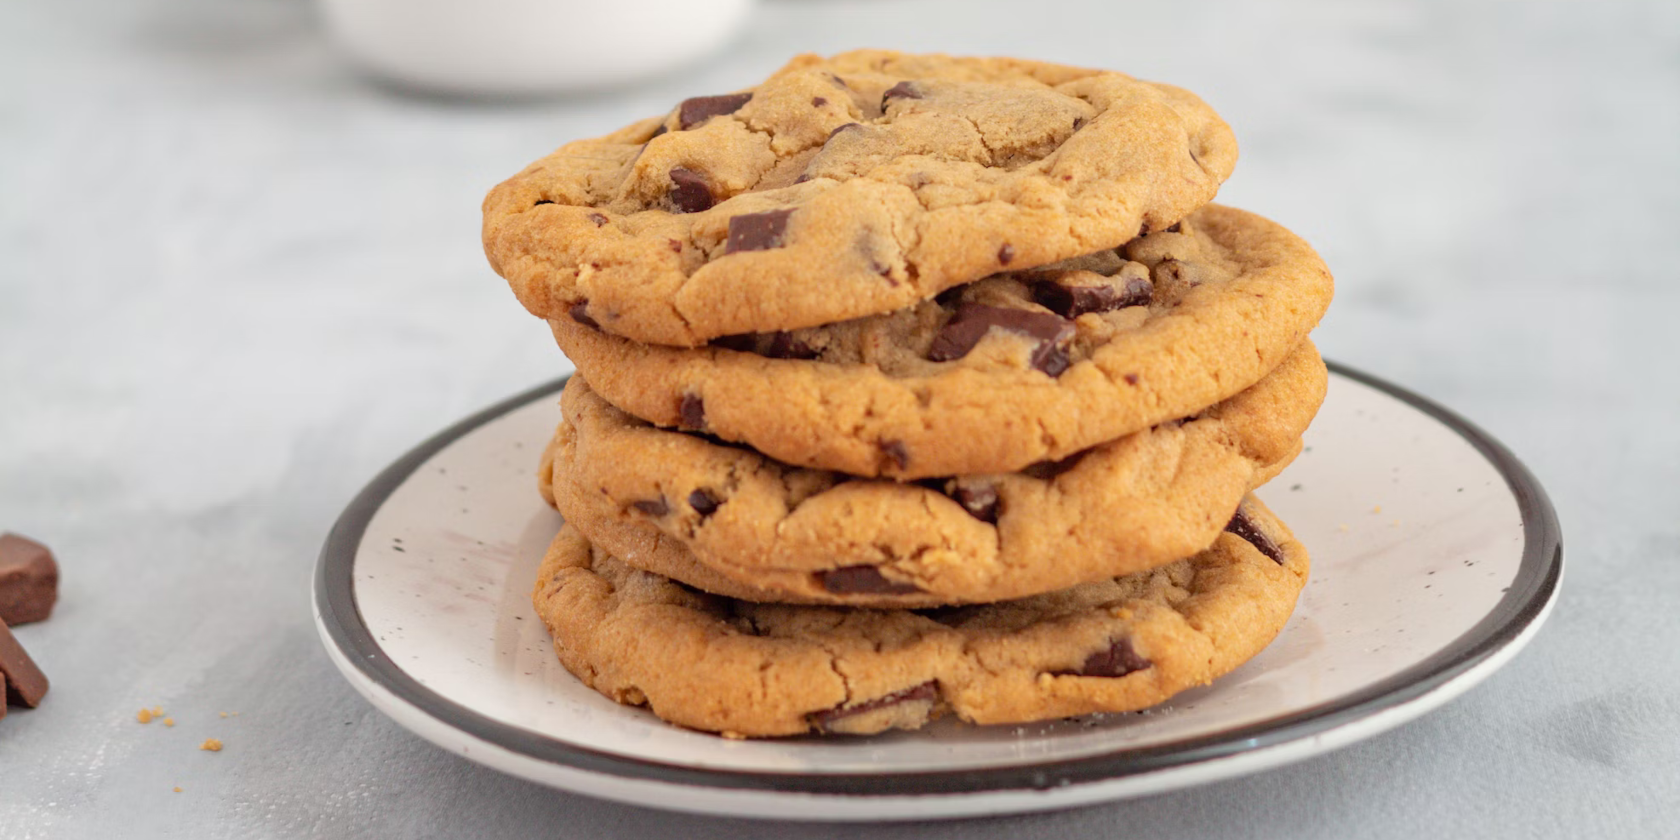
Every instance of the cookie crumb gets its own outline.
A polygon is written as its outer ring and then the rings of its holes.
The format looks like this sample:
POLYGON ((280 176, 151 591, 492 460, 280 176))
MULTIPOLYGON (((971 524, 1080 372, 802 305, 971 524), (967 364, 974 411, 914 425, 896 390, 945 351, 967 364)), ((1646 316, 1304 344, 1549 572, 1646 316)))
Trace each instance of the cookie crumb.
POLYGON ((198 748, 203 751, 218 752, 222 750, 223 744, 219 739, 213 738, 209 738, 198 748))
POLYGON ((178 786, 172 788, 174 793, 179 793, 184 792, 182 788, 178 786))
POLYGON ((1350 530, 1349 525, 1345 524, 1338 524, 1338 531, 1342 532, 1346 532, 1350 530))
POLYGON ((166 727, 173 727, 175 723, 172 717, 167 717, 162 721, 166 727))
POLYGON ((230 715, 226 712, 220 712, 219 714, 221 718, 226 718, 230 715))
POLYGON ((143 708, 138 711, 136 718, 137 722, 141 724, 149 724, 155 717, 153 711, 143 708))
POLYGON ((1374 514, 1380 514, 1382 511, 1382 505, 1377 505, 1373 507, 1371 512, 1374 514))
POLYGON ((154 706, 150 711, 153 718, 164 716, 164 709, 160 706, 154 706))

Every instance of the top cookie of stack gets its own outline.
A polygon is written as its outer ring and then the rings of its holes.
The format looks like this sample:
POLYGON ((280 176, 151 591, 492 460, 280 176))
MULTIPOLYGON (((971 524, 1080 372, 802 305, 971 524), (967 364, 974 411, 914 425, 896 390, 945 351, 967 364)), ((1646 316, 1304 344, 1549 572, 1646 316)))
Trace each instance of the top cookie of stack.
POLYGON ((1236 145, 1230 130, 1207 105, 1186 91, 1116 73, 1012 59, 979 59, 858 51, 829 58, 799 57, 752 90, 686 100, 663 118, 645 120, 600 138, 569 143, 494 189, 484 203, 484 241, 490 261, 532 313, 548 319, 571 317, 633 341, 693 348, 723 336, 797 329, 897 310, 1000 270, 1041 265, 1117 247, 1143 232, 1162 230, 1209 201, 1235 165, 1236 145))

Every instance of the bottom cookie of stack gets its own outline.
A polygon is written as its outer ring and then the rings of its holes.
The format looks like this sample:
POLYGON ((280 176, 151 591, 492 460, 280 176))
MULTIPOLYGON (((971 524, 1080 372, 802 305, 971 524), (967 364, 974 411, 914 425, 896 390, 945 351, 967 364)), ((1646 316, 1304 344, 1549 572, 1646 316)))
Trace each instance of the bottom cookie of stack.
POLYGON ((915 729, 948 712, 976 724, 1015 723, 1145 708, 1227 673, 1260 652, 1286 624, 1308 575, 1307 551, 1266 507, 1250 495, 1213 546, 1192 557, 1147 571, 1026 598, 979 605, 912 610, 891 610, 757 603, 711 595, 625 564, 590 544, 568 525, 554 541, 542 565, 532 599, 566 668, 598 692, 620 703, 645 706, 668 722, 734 737, 786 736, 810 732, 871 734, 891 729, 915 729))

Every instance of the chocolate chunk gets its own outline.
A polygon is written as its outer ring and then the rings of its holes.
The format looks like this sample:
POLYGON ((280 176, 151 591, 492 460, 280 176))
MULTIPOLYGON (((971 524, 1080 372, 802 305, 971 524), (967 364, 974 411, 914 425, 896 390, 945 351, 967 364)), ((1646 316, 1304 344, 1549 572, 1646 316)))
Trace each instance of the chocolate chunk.
POLYGON ((1150 303, 1153 295, 1153 283, 1144 277, 1128 277, 1122 289, 1111 285, 1064 285, 1052 281, 1035 284, 1033 291, 1034 301, 1067 319, 1071 319, 1090 312, 1101 312, 1150 303))
POLYGON ((862 124, 855 122, 850 122, 839 125, 830 132, 825 141, 825 145, 827 140, 831 140, 836 136, 842 133, 862 128, 862 124))
POLYGON ((669 194, 670 200, 678 212, 685 213, 701 212, 712 207, 715 201, 706 178, 701 173, 682 167, 677 167, 670 170, 669 174, 672 184, 669 194))
POLYGON ((812 106, 819 108, 827 104, 828 100, 826 98, 818 96, 813 98, 811 102, 812 106))
POLYGON ((680 103, 678 116, 679 130, 686 130, 712 117, 734 113, 751 100, 753 93, 744 93, 690 98, 680 103))
POLYGON ((971 302, 964 302, 935 338, 927 355, 930 361, 948 361, 965 357, 993 326, 1025 335, 1037 340, 1030 359, 1032 367, 1056 377, 1070 365, 1063 344, 1074 335, 1075 329, 1070 321, 1055 314, 989 306, 971 302))
POLYGON ((960 478, 950 481, 948 495, 971 515, 983 522, 996 524, 999 511, 999 499, 995 485, 985 481, 960 478))
POLYGON ((683 428, 701 430, 705 429, 705 411, 703 399, 699 395, 685 393, 680 400, 678 408, 680 420, 683 428))
POLYGON ((52 554, 46 546, 16 534, 0 532, 0 621, 13 626, 48 619, 56 600, 59 571, 52 554))
POLYGON ((721 506, 721 500, 704 488, 693 491, 688 497, 688 505, 703 518, 712 515, 721 506))
POLYGON ((1181 222, 1176 222, 1165 229, 1165 232, 1176 233, 1181 233, 1181 222))
POLYGON ((839 88, 849 90, 849 86, 844 79, 832 73, 828 73, 827 76, 832 83, 839 88))
POLYGON ((820 354, 814 349, 788 332, 782 331, 773 334, 763 355, 773 358, 782 359, 794 359, 809 360, 818 358, 820 354))
POLYGON ((881 441, 878 445, 883 454, 888 458, 901 470, 908 467, 910 460, 909 452, 903 442, 898 440, 881 441))
POLYGON ((849 706, 838 706, 834 708, 809 714, 808 720, 818 729, 831 730, 833 723, 858 715, 909 702, 926 702, 931 703, 939 697, 937 682, 931 680, 912 687, 849 706))
POLYGON ((664 497, 652 500, 641 500, 630 503, 632 507, 650 516, 657 517, 662 517, 669 513, 669 506, 664 497))
POLYGON ((0 622, 0 675, 4 675, 5 689, 5 703, 18 704, 31 708, 37 707, 49 687, 48 680, 13 635, 5 623, 0 622))
POLYGON ((591 213, 586 216, 586 218, 598 227, 606 225, 609 220, 605 215, 598 213, 591 213))
POLYGON ((747 251, 767 250, 782 247, 788 218, 794 211, 790 208, 734 216, 729 220, 725 254, 747 251))
POLYGON ((904 81, 896 84, 884 92, 881 103, 881 110, 885 111, 890 101, 897 98, 910 99, 922 99, 924 95, 920 89, 912 81, 904 81))
POLYGON ((1129 385, 1136 386, 1139 381, 1138 375, 1134 373, 1128 373, 1123 376, 1123 378, 1129 385))
POLYGON ((650 140, 666 134, 669 130, 667 126, 662 123, 655 130, 648 138, 650 140))
POLYGON ((544 199, 540 199, 534 202, 533 206, 550 205, 555 204, 555 202, 551 200, 544 199))
POLYGON ((1015 258, 1015 250, 1011 244, 1006 243, 1002 245, 997 253, 998 262, 1002 265, 1007 265, 1015 258))
POLYGON ((1261 553, 1280 565, 1285 563, 1283 552, 1276 542, 1261 530, 1256 522, 1249 516, 1240 504, 1234 515, 1224 530, 1238 536, 1252 545, 1261 553))
POLYGON ((818 581, 826 591, 838 594, 911 594, 921 592, 919 588, 912 584, 896 582, 888 579, 874 566, 858 565, 817 572, 818 581))
POLYGON ((568 310, 569 317, 576 322, 594 329, 599 329, 599 325, 590 314, 587 301, 574 304, 568 310))
POLYGON ((1072 129, 1077 132, 1085 123, 1085 119, 1081 117, 1075 117, 1072 123, 1072 129))
POLYGON ((1111 640, 1109 647, 1090 655, 1078 670, 1053 672, 1055 676, 1120 677, 1152 666, 1152 662, 1136 653, 1129 638, 1111 640))

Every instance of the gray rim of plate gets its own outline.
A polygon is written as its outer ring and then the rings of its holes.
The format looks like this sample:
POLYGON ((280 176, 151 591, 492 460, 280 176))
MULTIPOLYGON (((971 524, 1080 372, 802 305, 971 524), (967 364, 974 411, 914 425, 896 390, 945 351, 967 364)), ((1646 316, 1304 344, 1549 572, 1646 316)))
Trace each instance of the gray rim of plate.
POLYGON ((1474 446, 1502 475, 1515 498, 1523 523, 1523 555, 1510 589, 1487 616, 1431 658, 1353 694, 1285 716, 1197 738, 1140 749, 1125 749, 1085 758, 981 769, 868 774, 780 773, 705 769, 623 756, 585 748, 488 718, 421 685, 388 657, 368 629, 355 602, 352 571, 366 525, 397 487, 436 453, 473 430, 537 398, 559 392, 569 377, 563 377, 503 400, 437 433, 386 468, 355 497, 333 526, 319 558, 314 590, 317 610, 332 642, 364 676, 430 717, 477 738, 523 756, 607 776, 701 787, 847 796, 907 796, 1052 789, 1194 765, 1310 737, 1420 697, 1464 673, 1512 641, 1539 616, 1559 584, 1562 568, 1561 529, 1553 506, 1537 479, 1507 448, 1457 413, 1403 388, 1334 362, 1328 362, 1329 370, 1394 397, 1436 419, 1474 446))

